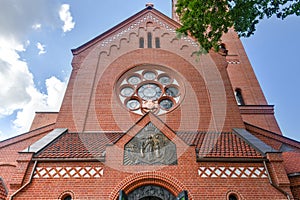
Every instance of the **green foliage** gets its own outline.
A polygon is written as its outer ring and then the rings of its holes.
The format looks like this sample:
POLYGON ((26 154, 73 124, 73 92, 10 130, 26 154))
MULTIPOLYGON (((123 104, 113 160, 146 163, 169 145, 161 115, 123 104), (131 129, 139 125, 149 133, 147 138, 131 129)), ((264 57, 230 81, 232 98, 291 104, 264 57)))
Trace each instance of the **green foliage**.
POLYGON ((243 37, 249 37, 255 32, 256 26, 261 19, 273 16, 283 19, 291 15, 300 15, 300 0, 177 0, 177 7, 176 11, 182 23, 182 27, 178 29, 178 32, 184 34, 189 34, 196 38, 201 45, 202 48, 207 51, 213 48, 218 52, 221 36, 228 31, 232 26, 238 34, 243 37))

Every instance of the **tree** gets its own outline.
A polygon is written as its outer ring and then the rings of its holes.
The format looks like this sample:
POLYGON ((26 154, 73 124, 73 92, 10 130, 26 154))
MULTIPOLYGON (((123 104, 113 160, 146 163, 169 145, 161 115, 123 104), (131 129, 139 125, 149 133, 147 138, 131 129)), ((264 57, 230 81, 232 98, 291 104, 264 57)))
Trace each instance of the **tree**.
POLYGON ((184 34, 189 34, 196 38, 201 45, 201 50, 207 51, 213 48, 217 51, 219 50, 220 41, 221 37, 224 33, 228 32, 229 28, 233 27, 240 37, 249 37, 255 32, 256 26, 260 20, 274 16, 278 18, 285 19, 287 16, 294 15, 300 16, 300 0, 178 0, 176 5, 177 7, 176 11, 182 23, 182 27, 178 29, 178 32, 184 34))

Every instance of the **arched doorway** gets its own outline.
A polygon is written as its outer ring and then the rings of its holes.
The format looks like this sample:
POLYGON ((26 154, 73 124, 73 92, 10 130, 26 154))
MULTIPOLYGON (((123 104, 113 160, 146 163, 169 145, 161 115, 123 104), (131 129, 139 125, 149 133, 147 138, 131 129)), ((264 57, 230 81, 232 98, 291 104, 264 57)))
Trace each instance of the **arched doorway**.
POLYGON ((150 196, 152 197, 145 197, 140 200, 163 200, 161 198, 150 196))
POLYGON ((134 190, 128 194, 128 200, 176 200, 176 198, 171 192, 164 188, 156 185, 146 185, 139 187, 134 190))

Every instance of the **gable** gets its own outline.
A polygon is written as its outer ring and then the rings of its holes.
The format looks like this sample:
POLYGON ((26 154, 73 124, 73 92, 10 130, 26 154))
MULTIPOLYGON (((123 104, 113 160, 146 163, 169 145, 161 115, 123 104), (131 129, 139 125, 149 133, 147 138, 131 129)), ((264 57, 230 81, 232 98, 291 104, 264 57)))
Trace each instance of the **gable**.
MULTIPOLYGON (((152 7, 148 7, 134 15, 112 28, 77 48, 72 50, 73 54, 75 55, 79 54, 84 51, 88 50, 92 47, 97 45, 103 49, 106 47, 111 47, 114 45, 119 47, 121 40, 126 41, 130 40, 130 34, 134 33, 138 35, 143 29, 147 29, 147 27, 155 27, 156 31, 160 28, 167 30, 164 34, 176 33, 176 29, 180 26, 180 24, 171 19, 167 16, 152 7)), ((188 41, 195 46, 199 46, 194 42, 190 40, 188 41)))
POLYGON ((129 141, 124 147, 124 165, 137 165, 146 164, 150 165, 157 164, 169 165, 173 165, 177 164, 177 156, 176 145, 157 128, 153 123, 149 122, 146 126, 129 141))

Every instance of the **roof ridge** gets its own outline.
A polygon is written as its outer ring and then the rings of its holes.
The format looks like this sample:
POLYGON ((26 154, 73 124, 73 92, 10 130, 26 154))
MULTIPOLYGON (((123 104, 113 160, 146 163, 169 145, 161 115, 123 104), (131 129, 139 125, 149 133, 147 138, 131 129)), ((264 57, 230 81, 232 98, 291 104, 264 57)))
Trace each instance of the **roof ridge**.
POLYGON ((55 125, 57 123, 53 123, 46 125, 30 131, 20 134, 4 140, 2 141, 0 141, 0 148, 16 143, 30 138, 33 137, 34 137, 43 133, 48 130, 46 130, 36 134, 35 136, 33 133, 36 132, 43 130, 41 129, 45 129, 47 128, 55 125), (32 133, 34 135, 31 135, 32 133), (18 141, 13 141, 16 140, 18 141), (19 141, 18 139, 19 137, 19 141))
POLYGON ((28 148, 27 148, 20 152, 25 153, 37 153, 43 149, 54 141, 58 138, 68 130, 67 128, 57 128, 50 132, 42 138, 37 141, 34 143, 28 146, 28 148))
POLYGON ((258 129, 265 132, 266 134, 264 134, 257 132, 256 133, 272 139, 289 145, 293 146, 297 148, 300 148, 300 142, 296 140, 289 138, 283 135, 280 135, 268 130, 262 128, 246 122, 244 122, 246 126, 249 126, 255 129, 258 129), (286 141, 282 141, 284 140, 288 140, 290 142, 294 144, 291 144, 286 141), (265 135, 267 134, 271 134, 269 135, 265 135), (274 136, 276 137, 271 137, 274 136), (281 140, 282 138, 283 140, 281 140))
POLYGON ((233 128, 234 134, 235 134, 240 138, 250 145, 256 150, 262 154, 264 156, 267 154, 265 153, 274 152, 280 152, 274 149, 270 146, 266 144, 262 141, 249 132, 245 129, 239 128, 233 128))

